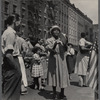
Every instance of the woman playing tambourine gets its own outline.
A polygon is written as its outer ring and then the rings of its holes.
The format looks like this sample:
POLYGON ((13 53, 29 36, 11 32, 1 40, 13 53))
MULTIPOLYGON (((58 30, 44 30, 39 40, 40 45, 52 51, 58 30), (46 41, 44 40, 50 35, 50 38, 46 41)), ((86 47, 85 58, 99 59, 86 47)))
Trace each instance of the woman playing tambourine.
POLYGON ((66 59, 67 49, 66 51, 67 44, 66 46, 67 42, 66 37, 65 38, 61 31, 59 26, 55 25, 50 29, 50 32, 52 36, 51 38, 47 39, 46 44, 46 48, 50 53, 48 63, 48 67, 47 80, 47 84, 51 86, 52 86, 53 90, 53 99, 57 98, 56 87, 60 87, 61 91, 60 90, 59 98, 62 99, 65 97, 64 92, 64 88, 68 87, 69 85, 69 78, 67 66, 66 59))

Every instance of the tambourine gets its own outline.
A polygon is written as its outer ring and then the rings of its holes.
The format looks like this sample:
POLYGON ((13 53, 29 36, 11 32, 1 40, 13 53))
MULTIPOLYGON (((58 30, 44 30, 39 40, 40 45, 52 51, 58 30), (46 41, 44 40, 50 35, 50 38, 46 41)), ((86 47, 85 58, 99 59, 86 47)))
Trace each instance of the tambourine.
POLYGON ((65 35, 66 34, 61 33, 59 36, 60 40, 64 43, 62 44, 66 44, 67 43, 67 39, 65 35))

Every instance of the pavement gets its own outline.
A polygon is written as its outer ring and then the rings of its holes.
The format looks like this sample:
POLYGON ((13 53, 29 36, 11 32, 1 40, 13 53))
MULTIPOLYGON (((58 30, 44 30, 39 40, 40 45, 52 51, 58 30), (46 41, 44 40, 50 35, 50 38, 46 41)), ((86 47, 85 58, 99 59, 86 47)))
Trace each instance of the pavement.
MULTIPOLYGON (((62 100, 96 100, 94 99, 95 95, 94 97, 94 91, 89 87, 79 87, 78 84, 78 79, 77 75, 73 74, 72 76, 71 85, 65 89, 65 93, 66 97, 62 100)), ((19 100, 52 100, 52 95, 53 95, 52 91, 52 87, 48 86, 46 86, 44 91, 38 91, 40 90, 30 89, 32 88, 28 87, 28 94, 24 95, 21 95, 21 99, 19 100)), ((59 95, 60 90, 61 89, 57 88, 57 94, 59 95)), ((57 100, 59 100, 58 98, 57 100)))

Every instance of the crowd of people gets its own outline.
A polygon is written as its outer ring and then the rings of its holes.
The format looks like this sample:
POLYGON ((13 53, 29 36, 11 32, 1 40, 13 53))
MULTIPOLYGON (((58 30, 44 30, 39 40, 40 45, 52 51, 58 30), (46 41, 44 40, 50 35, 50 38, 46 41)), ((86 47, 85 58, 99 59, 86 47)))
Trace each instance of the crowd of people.
POLYGON ((68 39, 66 35, 62 33, 60 27, 56 25, 52 26, 50 30, 51 37, 49 38, 45 41, 41 39, 36 42, 34 46, 31 43, 29 38, 24 37, 24 36, 19 30, 19 26, 21 21, 19 15, 17 14, 14 16, 9 16, 6 21, 6 23, 7 29, 3 32, 2 37, 2 44, 1 42, 2 50, 2 54, 3 58, 2 65, 3 86, 2 84, 3 90, 3 100, 20 100, 20 94, 27 94, 28 92, 27 87, 29 86, 28 77, 27 73, 26 72, 27 68, 29 70, 29 74, 30 76, 33 80, 31 87, 34 89, 44 90, 46 84, 47 85, 52 86, 53 92, 53 99, 57 98, 56 87, 60 87, 61 89, 59 96, 61 99, 65 97, 64 93, 64 89, 70 85, 70 81, 72 78, 70 74, 75 73, 79 76, 80 86, 86 86, 86 77, 90 52, 89 52, 91 48, 92 43, 88 42, 85 38, 86 34, 85 33, 81 33, 81 38, 79 42, 79 49, 78 54, 71 43, 68 43, 68 39))

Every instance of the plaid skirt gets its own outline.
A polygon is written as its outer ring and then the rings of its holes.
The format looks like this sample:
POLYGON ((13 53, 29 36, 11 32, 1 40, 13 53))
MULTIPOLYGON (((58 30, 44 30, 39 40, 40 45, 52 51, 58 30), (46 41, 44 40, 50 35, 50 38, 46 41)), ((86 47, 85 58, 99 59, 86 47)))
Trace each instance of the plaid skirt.
POLYGON ((32 77, 38 77, 43 76, 43 67, 40 65, 34 64, 32 67, 32 77))

